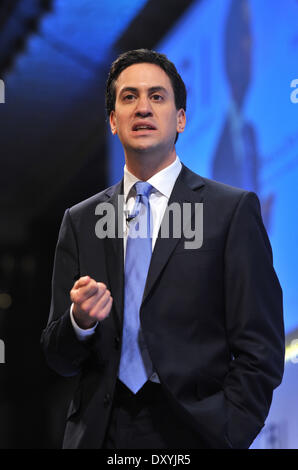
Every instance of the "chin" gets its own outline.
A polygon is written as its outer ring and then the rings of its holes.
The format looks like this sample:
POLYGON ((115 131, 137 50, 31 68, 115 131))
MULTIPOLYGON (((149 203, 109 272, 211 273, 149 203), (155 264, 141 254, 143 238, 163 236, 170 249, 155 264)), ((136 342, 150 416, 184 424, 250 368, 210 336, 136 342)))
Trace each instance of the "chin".
POLYGON ((139 144, 132 147, 131 148, 132 151, 136 153, 146 153, 155 151, 158 147, 158 146, 147 143, 142 143, 144 144, 139 143, 139 144))

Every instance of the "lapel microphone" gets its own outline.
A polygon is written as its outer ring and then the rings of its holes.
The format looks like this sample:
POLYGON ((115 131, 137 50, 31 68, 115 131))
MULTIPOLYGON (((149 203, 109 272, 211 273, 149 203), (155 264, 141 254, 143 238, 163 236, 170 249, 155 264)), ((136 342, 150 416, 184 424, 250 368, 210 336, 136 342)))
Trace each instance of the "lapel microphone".
POLYGON ((138 215, 139 211, 135 211, 134 213, 126 213, 126 222, 128 223, 132 221, 130 220, 133 220, 138 215))

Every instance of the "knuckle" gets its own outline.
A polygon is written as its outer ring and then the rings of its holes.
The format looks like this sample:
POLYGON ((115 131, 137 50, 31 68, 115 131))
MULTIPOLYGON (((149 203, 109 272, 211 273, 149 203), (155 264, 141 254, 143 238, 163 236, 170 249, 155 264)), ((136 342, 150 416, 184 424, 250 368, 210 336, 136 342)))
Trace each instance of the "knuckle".
POLYGON ((104 294, 106 299, 108 299, 110 296, 110 291, 106 290, 106 292, 104 294))
POLYGON ((103 283, 97 283, 97 287, 98 287, 100 293, 101 291, 102 295, 107 289, 106 285, 103 283))
POLYGON ((96 312, 97 314, 96 310, 92 309, 89 311, 89 317, 92 318, 96 318, 96 312))
POLYGON ((89 305, 87 301, 85 301, 80 304, 80 308, 84 313, 88 313, 89 307, 88 309, 89 305))

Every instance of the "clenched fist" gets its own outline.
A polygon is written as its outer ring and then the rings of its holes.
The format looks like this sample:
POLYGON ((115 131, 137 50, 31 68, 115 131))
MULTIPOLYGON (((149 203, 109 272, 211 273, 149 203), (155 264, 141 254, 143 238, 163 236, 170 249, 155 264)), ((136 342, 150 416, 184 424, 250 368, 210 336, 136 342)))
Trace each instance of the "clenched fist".
POLYGON ((84 276, 77 280, 70 292, 70 297, 73 304, 73 310, 72 310, 74 318, 78 326, 83 329, 87 329, 90 328, 96 324, 96 322, 104 320, 109 315, 112 305, 113 300, 110 293, 105 284, 96 281, 89 276, 84 276))

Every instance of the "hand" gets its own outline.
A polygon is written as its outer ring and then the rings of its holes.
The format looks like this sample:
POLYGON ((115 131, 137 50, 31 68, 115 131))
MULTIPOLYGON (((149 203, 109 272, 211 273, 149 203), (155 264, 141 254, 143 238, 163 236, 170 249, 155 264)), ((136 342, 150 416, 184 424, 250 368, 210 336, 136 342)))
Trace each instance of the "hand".
POLYGON ((110 292, 104 283, 97 282, 89 276, 84 276, 77 280, 70 292, 70 297, 73 303, 73 315, 76 322, 80 328, 85 329, 91 328, 93 326, 99 321, 104 320, 109 314, 111 310, 113 300, 110 292))

